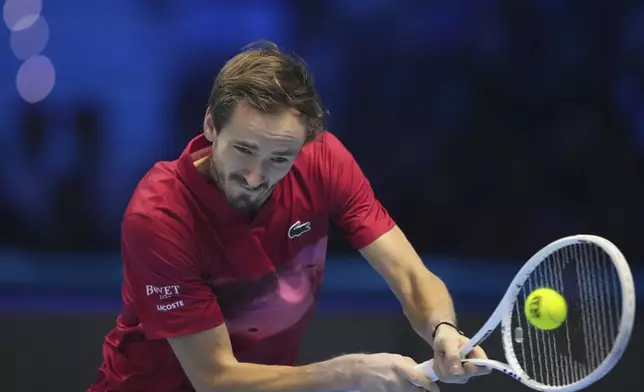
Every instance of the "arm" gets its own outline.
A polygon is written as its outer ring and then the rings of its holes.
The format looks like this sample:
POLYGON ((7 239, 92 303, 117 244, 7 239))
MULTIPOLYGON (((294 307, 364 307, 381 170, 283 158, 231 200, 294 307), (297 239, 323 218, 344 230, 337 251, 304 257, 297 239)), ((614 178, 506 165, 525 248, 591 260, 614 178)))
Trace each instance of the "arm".
POLYGON ((456 325, 456 320, 451 297, 444 283, 435 275, 426 269, 420 258, 400 229, 397 226, 360 250, 361 254, 366 258, 373 267, 386 281, 400 302, 406 315, 415 331, 429 343, 433 344, 431 335, 438 324, 445 321, 456 325))
POLYGON ((353 157, 333 135, 327 135, 325 139, 326 145, 324 159, 326 169, 323 173, 323 182, 326 186, 333 221, 338 225, 354 248, 360 250, 362 254, 387 282, 403 306, 404 311, 413 327, 427 342, 432 343, 431 335, 436 325, 443 321, 454 323, 455 317, 451 299, 443 282, 437 277, 426 269, 419 257, 383 206, 377 200, 371 186, 353 157))
POLYGON ((326 361, 298 367, 286 366, 273 366, 239 362, 235 359, 226 327, 222 325, 213 329, 189 335, 167 339, 196 391, 201 392, 225 391, 230 392, 315 392, 360 391, 386 392, 390 391, 409 392, 418 391, 418 386, 432 392, 437 392, 439 388, 415 368, 416 363, 412 359, 397 355, 385 354, 362 355, 358 354, 345 355, 326 361))
MULTIPOLYGON (((442 321, 457 325, 451 297, 444 283, 436 276, 426 269, 420 258, 402 232, 397 226, 360 250, 363 255, 380 275, 384 278, 402 305, 405 314, 416 332, 433 347, 435 357, 434 369, 443 382, 463 383, 473 376, 489 374, 492 370, 467 364, 462 367, 459 350, 469 340, 452 327, 446 326, 437 327, 442 321), (436 330, 435 339, 432 335, 436 330)), ((469 353, 468 357, 486 359, 486 353, 478 345, 469 353)))
POLYGON ((312 392, 326 392, 357 389, 351 374, 352 364, 351 356, 338 357, 327 361, 299 367, 262 365, 238 362, 234 357, 227 329, 225 325, 193 334, 167 339, 191 382, 197 391, 202 392, 210 391, 279 392, 303 391, 312 392))
MULTIPOLYGON (((452 300, 443 282, 436 276, 425 268, 420 258, 402 232, 395 224, 381 204, 377 201, 370 185, 350 153, 334 137, 327 137, 327 144, 325 160, 327 168, 323 180, 326 186, 333 221, 338 225, 354 248, 360 250, 362 254, 386 281, 401 303, 405 313, 415 331, 430 344, 434 350, 435 357, 434 367, 443 382, 463 382, 473 375, 488 374, 490 369, 478 369, 470 364, 465 364, 465 373, 461 364, 459 349, 469 340, 452 327, 436 327, 442 322, 456 323, 452 300), (437 335, 431 337, 435 329, 437 335)), ((480 347, 475 347, 469 356, 479 358, 485 358, 485 354, 480 347)))

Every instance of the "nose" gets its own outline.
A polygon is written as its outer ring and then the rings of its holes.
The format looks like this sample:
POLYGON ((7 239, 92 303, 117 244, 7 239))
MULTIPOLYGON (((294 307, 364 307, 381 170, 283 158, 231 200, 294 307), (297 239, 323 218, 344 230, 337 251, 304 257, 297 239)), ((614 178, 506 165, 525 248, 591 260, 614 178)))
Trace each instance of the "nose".
POLYGON ((244 175, 247 184, 251 187, 256 187, 264 183, 264 176, 260 167, 259 166, 255 166, 246 169, 244 175))

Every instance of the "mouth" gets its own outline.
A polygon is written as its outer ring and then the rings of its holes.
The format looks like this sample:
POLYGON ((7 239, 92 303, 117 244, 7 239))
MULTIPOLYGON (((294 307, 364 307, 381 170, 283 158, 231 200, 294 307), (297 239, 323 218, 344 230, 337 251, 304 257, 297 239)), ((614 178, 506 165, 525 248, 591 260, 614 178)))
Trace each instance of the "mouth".
POLYGON ((243 189, 248 192, 253 192, 251 193, 259 192, 265 189, 266 188, 265 184, 261 184, 257 186, 251 186, 244 182, 245 181, 236 180, 235 182, 243 189))
POLYGON ((257 187, 253 187, 242 185, 241 186, 244 190, 248 192, 255 193, 259 192, 263 190, 263 187, 261 186, 257 187))

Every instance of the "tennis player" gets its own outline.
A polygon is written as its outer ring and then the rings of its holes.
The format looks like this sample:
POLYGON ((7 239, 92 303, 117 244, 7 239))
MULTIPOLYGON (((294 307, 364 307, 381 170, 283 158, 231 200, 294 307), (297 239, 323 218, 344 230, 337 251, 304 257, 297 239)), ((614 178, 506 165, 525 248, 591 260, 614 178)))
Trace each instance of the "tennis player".
MULTIPOLYGON (((448 382, 466 382, 470 377, 490 372, 459 361, 458 349, 469 340, 457 330, 452 301, 443 282, 426 269, 407 239, 375 197, 371 187, 355 160, 337 138, 323 128, 325 113, 306 66, 297 58, 282 52, 276 45, 267 42, 250 46, 227 62, 215 80, 203 123, 203 133, 191 140, 178 160, 158 163, 139 181, 122 221, 122 253, 124 266, 123 307, 113 330, 106 336, 103 347, 104 361, 89 392, 264 391, 418 391, 418 385, 435 392, 439 388, 416 369, 414 360, 394 354, 351 354, 304 366, 293 366, 305 329, 312 314, 323 274, 330 223, 335 224, 391 287, 415 331, 434 348, 438 374, 448 382)), ((485 353, 478 347, 470 357, 485 358, 485 353)))

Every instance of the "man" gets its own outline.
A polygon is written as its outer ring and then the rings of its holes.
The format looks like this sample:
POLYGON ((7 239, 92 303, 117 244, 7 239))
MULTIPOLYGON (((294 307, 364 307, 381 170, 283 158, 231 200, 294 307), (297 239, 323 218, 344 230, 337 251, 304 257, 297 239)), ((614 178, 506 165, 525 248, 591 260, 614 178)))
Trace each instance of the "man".
MULTIPOLYGON (((177 161, 157 163, 139 182, 122 221, 122 249, 124 265, 123 310, 103 346, 104 362, 90 391, 152 391, 156 392, 185 391, 395 391, 438 390, 424 375, 414 369, 414 360, 393 354, 351 354, 304 366, 293 366, 306 324, 312 313, 323 272, 329 226, 332 221, 387 282, 399 300, 413 328, 434 348, 438 374, 447 382, 463 382, 472 376, 490 371, 460 364, 458 349, 469 340, 457 331, 451 299, 443 282, 426 269, 411 245, 378 201, 358 165, 337 138, 323 130, 325 114, 305 65, 269 43, 245 49, 222 68, 214 83, 203 125, 204 133, 191 141, 177 161)), ((479 347, 471 355, 485 357, 479 347)))

